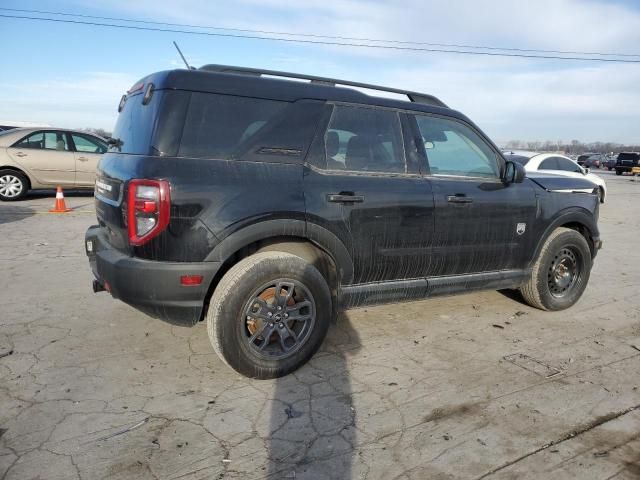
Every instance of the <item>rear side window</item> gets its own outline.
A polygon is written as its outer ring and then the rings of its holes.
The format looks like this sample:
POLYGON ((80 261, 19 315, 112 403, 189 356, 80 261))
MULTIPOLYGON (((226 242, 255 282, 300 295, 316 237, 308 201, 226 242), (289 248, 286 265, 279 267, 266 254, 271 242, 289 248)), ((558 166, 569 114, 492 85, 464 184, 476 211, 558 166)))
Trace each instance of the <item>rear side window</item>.
POLYGON ((246 152, 247 148, 258 135, 269 128, 273 124, 290 103, 281 101, 202 93, 193 93, 186 117, 178 155, 189 157, 207 157, 225 159, 233 159, 241 157, 246 152))
POLYGON ((66 133, 60 132, 49 131, 47 132, 37 132, 23 139, 14 145, 15 148, 20 148, 43 149, 61 151, 69 151, 69 145, 68 145, 66 133))
POLYGON ((560 169, 558 164, 557 157, 550 157, 542 161, 538 169, 541 170, 558 170, 560 169))
POLYGON ((367 171, 387 173, 404 173, 406 169, 400 124, 398 114, 394 111, 371 108, 338 105, 334 108, 328 128, 325 134, 325 146, 327 169, 334 170, 367 171))

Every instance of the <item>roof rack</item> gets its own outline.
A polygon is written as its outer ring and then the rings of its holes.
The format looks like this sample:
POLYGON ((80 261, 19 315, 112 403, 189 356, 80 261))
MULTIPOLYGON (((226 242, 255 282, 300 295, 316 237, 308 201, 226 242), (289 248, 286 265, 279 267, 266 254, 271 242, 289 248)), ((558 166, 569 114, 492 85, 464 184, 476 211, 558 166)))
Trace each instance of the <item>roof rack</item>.
POLYGON ((332 86, 341 85, 368 89, 398 94, 402 95, 406 95, 411 102, 440 107, 448 108, 446 104, 434 96, 426 94, 404 90, 374 85, 363 83, 309 75, 278 71, 252 68, 223 65, 213 64, 207 64, 198 69, 213 72, 239 74, 249 75, 258 77, 264 75, 287 78, 307 80, 313 83, 332 86))

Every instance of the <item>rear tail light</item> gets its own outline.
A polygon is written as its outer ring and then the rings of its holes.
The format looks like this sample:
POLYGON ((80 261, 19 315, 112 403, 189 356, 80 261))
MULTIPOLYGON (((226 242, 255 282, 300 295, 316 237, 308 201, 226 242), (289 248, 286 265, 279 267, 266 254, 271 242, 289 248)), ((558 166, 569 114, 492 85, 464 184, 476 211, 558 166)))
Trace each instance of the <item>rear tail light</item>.
POLYGON ((129 181, 127 212, 129 244, 137 246, 142 245, 162 232, 169 225, 170 211, 170 186, 167 181, 135 179, 129 181))

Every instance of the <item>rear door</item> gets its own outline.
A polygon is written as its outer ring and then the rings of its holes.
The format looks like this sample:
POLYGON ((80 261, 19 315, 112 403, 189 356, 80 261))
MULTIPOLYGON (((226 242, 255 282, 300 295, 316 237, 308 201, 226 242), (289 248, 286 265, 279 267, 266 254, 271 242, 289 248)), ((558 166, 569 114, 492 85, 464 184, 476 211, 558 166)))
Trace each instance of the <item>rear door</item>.
POLYGON ((433 234, 434 222, 433 196, 429 184, 423 181, 418 171, 405 161, 405 148, 399 114, 393 110, 340 104, 326 107, 331 110, 327 128, 316 138, 315 163, 305 173, 304 184, 307 222, 319 225, 333 232, 348 248, 354 263, 354 283, 362 283, 424 277, 429 271, 428 249, 433 234))
POLYGON ((98 139, 89 135, 75 133, 70 134, 74 150, 74 154, 76 174, 76 185, 82 187, 92 187, 95 182, 97 165, 100 159, 107 149, 106 145, 98 139))
POLYGON ((503 162, 494 149, 470 126, 460 121, 440 116, 419 114, 408 116, 421 140, 425 162, 426 178, 432 187, 435 204, 435 231, 432 248, 433 263, 437 268, 433 275, 453 275, 523 268, 530 257, 536 208, 536 200, 533 188, 527 181, 519 184, 504 184, 501 179, 503 162))
POLYGON ((57 185, 65 187, 75 187, 75 159, 66 132, 60 131, 44 130, 29 134, 7 149, 8 154, 20 165, 24 166, 40 183, 53 186, 57 185))

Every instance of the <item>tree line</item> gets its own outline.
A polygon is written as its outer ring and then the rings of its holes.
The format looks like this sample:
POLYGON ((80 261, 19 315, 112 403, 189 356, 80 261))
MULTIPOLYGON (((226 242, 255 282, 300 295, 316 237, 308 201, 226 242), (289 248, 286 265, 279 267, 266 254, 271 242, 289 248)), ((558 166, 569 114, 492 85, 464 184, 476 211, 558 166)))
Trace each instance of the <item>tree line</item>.
POLYGON ((601 153, 606 154, 615 153, 619 153, 623 151, 640 151, 640 144, 625 144, 610 142, 600 142, 584 143, 577 140, 572 140, 568 143, 561 140, 555 141, 548 140, 546 141, 532 141, 510 140, 504 144, 504 149, 556 152, 563 152, 570 155, 579 155, 585 153, 601 153))

